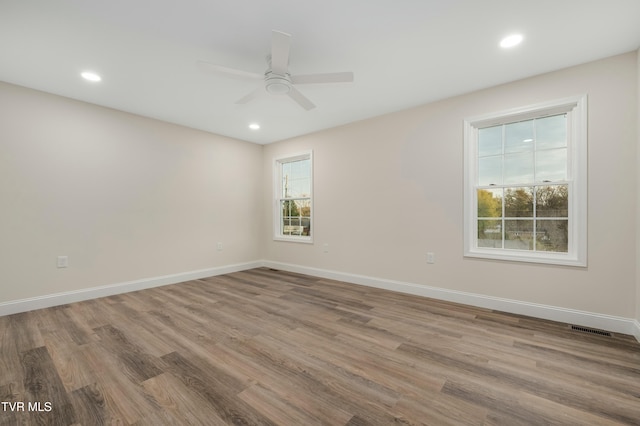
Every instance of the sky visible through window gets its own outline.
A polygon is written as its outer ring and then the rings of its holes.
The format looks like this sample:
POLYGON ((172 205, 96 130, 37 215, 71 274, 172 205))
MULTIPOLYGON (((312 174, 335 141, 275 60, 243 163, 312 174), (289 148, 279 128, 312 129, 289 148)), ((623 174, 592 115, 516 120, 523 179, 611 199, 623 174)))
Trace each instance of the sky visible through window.
POLYGON ((563 181, 567 179, 567 131, 566 114, 540 118, 480 129, 478 136, 478 186, 507 185, 536 182, 552 182, 563 181))
POLYGON ((282 165, 282 198, 300 198, 309 197, 311 192, 311 179, 310 175, 311 163, 311 159, 303 159, 284 163, 282 165))

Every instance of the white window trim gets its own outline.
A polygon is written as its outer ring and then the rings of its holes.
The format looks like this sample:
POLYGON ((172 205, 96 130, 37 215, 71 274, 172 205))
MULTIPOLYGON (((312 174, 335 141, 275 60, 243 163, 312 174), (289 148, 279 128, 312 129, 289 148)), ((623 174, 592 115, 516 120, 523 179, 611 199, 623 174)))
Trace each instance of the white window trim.
POLYGON ((300 153, 274 158, 273 165, 273 176, 274 182, 273 189, 274 193, 273 202, 273 206, 274 224, 273 222, 274 235, 273 239, 277 241, 284 241, 304 243, 313 243, 314 229, 314 214, 313 209, 314 205, 313 192, 313 186, 314 176, 313 170, 314 166, 313 161, 313 150, 300 153), (309 158, 311 167, 310 178, 311 176, 310 195, 311 202, 310 211, 310 228, 309 232, 310 236, 306 236, 286 235, 282 234, 280 224, 281 218, 280 205, 281 175, 282 168, 279 166, 283 163, 304 159, 309 158))
POLYGON ((577 96, 470 118, 464 119, 464 256, 489 259, 541 263, 585 267, 587 266, 587 105, 587 95, 577 96), (477 171, 477 141, 478 129, 495 125, 562 113, 568 113, 569 148, 568 181, 571 189, 569 193, 569 245, 567 253, 537 252, 477 247, 477 222, 475 218, 477 211, 477 194, 475 190, 477 171))

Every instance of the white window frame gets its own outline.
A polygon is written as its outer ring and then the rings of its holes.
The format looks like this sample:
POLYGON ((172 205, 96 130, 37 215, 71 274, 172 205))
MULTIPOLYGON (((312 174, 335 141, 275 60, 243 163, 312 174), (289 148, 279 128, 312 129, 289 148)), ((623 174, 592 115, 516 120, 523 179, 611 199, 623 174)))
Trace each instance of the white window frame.
POLYGON ((582 95, 469 118, 464 121, 464 256, 498 260, 528 262, 587 267, 587 95, 582 95), (477 143, 478 129, 564 113, 567 113, 568 165, 566 182, 569 186, 568 213, 568 253, 517 250, 511 249, 478 247, 477 192, 478 160, 477 143))
MULTIPOLYGON (((274 206, 273 210, 274 214, 274 240, 307 243, 313 243, 314 230, 313 232, 314 221, 313 206, 313 151, 304 152, 274 159, 273 167, 274 175, 274 206), (281 226, 282 220, 282 216, 281 201, 286 199, 281 196, 282 184, 282 165, 290 162, 297 161, 309 158, 310 164, 310 194, 308 198, 310 199, 310 210, 309 215, 310 219, 309 236, 301 235, 289 235, 283 234, 281 226)), ((294 200, 296 198, 286 198, 294 200)))

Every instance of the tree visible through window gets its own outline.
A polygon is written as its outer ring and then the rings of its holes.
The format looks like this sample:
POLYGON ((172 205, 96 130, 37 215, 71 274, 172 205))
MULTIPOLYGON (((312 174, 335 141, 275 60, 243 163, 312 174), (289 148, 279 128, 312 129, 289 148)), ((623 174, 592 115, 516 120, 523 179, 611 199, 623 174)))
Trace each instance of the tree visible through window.
POLYGON ((584 131, 582 100, 578 99, 569 102, 518 111, 511 114, 489 116, 466 122, 465 137, 466 184, 465 189, 465 254, 471 256, 556 263, 581 264, 586 263, 586 136, 584 131))

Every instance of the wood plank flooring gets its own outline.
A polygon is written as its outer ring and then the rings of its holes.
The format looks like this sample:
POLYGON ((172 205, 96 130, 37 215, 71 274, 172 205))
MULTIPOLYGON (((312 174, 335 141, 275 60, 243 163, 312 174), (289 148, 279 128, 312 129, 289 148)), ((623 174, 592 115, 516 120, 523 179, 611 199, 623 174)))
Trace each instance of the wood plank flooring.
POLYGON ((640 425, 640 343, 628 335, 608 337, 570 330, 567 325, 263 268, 8 316, 0 318, 0 425, 273 425, 640 425))

